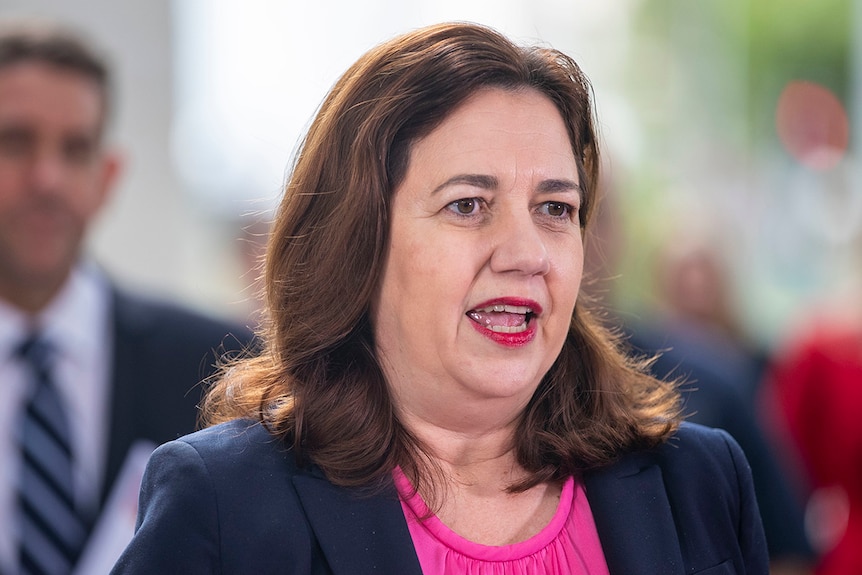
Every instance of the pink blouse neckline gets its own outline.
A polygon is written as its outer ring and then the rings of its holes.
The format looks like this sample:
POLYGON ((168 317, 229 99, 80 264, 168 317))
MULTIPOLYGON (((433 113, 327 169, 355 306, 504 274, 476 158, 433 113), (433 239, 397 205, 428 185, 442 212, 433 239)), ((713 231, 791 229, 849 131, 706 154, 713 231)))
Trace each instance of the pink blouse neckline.
POLYGON ((538 533, 529 539, 509 545, 497 546, 484 545, 467 540, 445 526, 437 516, 431 513, 419 494, 414 490, 411 484, 400 468, 396 468, 393 473, 395 484, 402 501, 402 505, 407 507, 415 517, 427 517, 422 522, 422 526, 441 543, 452 550, 474 559, 482 561, 506 561, 517 560, 534 554, 545 548, 557 538, 569 519, 574 495, 574 481, 572 477, 567 478, 563 485, 557 510, 551 521, 538 533))
POLYGON ((424 573, 439 575, 521 575, 526 572, 535 575, 609 575, 601 544, 583 484, 570 477, 564 482, 558 507, 552 519, 539 533, 524 541, 502 546, 490 546, 472 542, 455 533, 432 514, 399 468, 392 474, 401 499, 401 505, 420 565, 424 573))

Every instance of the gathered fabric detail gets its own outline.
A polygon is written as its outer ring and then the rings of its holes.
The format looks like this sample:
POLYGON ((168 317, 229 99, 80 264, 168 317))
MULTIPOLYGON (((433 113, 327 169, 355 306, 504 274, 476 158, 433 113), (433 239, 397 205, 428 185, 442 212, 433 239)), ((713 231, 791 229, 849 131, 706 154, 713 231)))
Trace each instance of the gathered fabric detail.
POLYGON ((407 523, 423 572, 427 574, 505 575, 528 573, 538 575, 561 575, 565 574, 608 575, 608 570, 583 485, 570 477, 564 482, 557 510, 550 522, 538 533, 525 541, 501 546, 484 545, 470 541, 449 529, 436 515, 432 514, 420 496, 400 469, 396 469, 393 474, 407 523))

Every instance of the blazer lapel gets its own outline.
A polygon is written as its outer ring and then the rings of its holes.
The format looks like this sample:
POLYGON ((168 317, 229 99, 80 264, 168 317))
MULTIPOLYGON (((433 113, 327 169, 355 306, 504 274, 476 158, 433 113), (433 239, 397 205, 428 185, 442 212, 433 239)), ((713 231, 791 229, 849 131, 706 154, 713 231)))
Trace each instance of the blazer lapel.
POLYGON ((109 422, 109 443, 101 498, 103 503, 110 493, 111 488, 120 470, 131 445, 135 438, 136 404, 136 390, 147 383, 135 350, 140 350, 140 339, 145 336, 145 320, 137 316, 132 308, 118 291, 112 287, 111 307, 112 321, 112 358, 109 376, 110 403, 109 422))
POLYGON ((632 455, 609 467, 587 473, 584 478, 585 489, 610 573, 614 575, 653 575, 660 572, 664 575, 684 574, 684 568, 680 546, 660 467, 649 462, 644 462, 636 455, 632 455))
POLYGON ((336 575, 356 575, 368 573, 397 573, 401 575, 421 575, 421 570, 397 495, 393 488, 372 496, 364 495, 330 484, 318 471, 311 474, 294 476, 293 481, 303 507, 332 571, 336 575))

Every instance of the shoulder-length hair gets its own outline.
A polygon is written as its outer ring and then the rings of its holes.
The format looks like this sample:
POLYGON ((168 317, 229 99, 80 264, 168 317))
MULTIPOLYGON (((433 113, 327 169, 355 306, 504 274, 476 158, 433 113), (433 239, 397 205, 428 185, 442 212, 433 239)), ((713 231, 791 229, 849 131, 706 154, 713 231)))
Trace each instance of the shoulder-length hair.
MULTIPOLYGON (((492 29, 472 24, 452 23, 427 27, 395 38, 369 51, 345 72, 324 100, 297 153, 271 233, 264 264, 265 320, 262 328, 263 354, 228 365, 205 399, 203 421, 209 425, 243 416, 259 419, 301 457, 318 465, 333 483, 348 486, 370 485, 384 479, 399 465, 418 488, 430 461, 421 443, 398 421, 376 351, 369 309, 379 285, 388 244, 391 202, 409 164, 411 144, 428 134, 481 88, 537 89, 558 107, 567 128, 583 194, 580 222, 585 231, 595 206, 599 158, 588 81, 572 58, 546 47, 519 47, 492 29)), ((516 430, 516 457, 530 477, 511 488, 517 491, 608 463, 625 450, 656 445, 667 438, 679 423, 678 395, 673 385, 646 376, 638 363, 621 352, 614 338, 594 319, 579 298, 561 354, 540 383, 516 430)))

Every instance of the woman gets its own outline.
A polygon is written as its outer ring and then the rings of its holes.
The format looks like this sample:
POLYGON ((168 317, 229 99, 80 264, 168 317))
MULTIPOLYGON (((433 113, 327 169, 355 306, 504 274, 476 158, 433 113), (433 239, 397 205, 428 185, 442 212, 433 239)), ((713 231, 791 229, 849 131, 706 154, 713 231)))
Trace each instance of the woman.
POLYGON ((204 417, 210 428, 161 447, 151 459, 142 487, 139 529, 114 573, 646 573, 766 573, 766 551, 747 464, 740 450, 725 433, 679 423, 678 396, 673 386, 650 378, 620 351, 577 299, 583 260, 583 239, 594 207, 598 157, 587 81, 573 60, 551 49, 517 47, 491 29, 469 24, 444 24, 403 35, 368 52, 342 76, 323 103, 299 151, 272 232, 265 266, 267 318, 264 354, 230 366, 206 399, 204 417))

